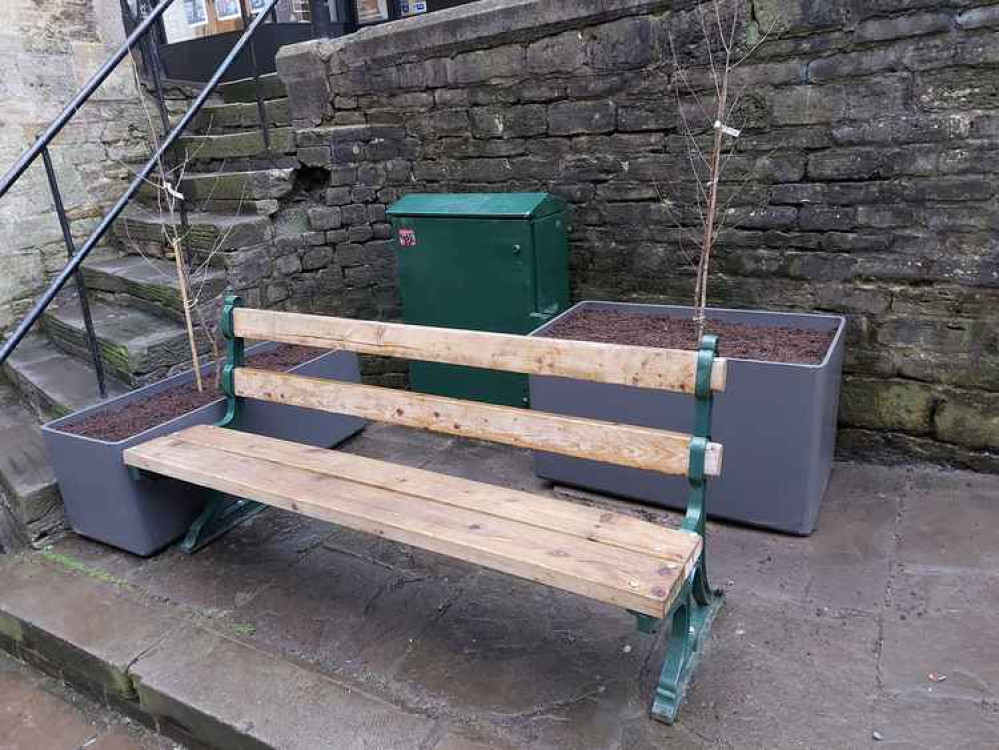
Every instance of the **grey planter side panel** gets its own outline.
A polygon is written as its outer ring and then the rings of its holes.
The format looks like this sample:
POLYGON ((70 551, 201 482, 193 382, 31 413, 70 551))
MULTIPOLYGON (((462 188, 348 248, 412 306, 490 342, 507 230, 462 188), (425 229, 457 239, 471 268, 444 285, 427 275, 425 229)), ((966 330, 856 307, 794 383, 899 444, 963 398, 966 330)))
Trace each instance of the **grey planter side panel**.
MULTIPOLYGON (((712 516, 799 534, 813 532, 831 467, 843 350, 841 317, 712 310, 711 317, 732 322, 798 326, 839 331, 829 356, 821 366, 784 365, 746 360, 729 360, 728 388, 715 399, 713 437, 725 447, 722 476, 709 482, 707 506, 712 516)), ((693 428, 694 400, 687 395, 548 377, 531 377, 531 406, 537 410, 687 432, 693 428)), ((554 482, 586 488, 676 509, 686 507, 686 479, 539 452, 535 456, 536 474, 554 482)), ((630 310, 662 316, 688 316, 690 308, 582 302, 578 307, 630 310)))
MULTIPOLYGON (((60 428, 100 411, 116 409, 192 380, 192 373, 183 373, 45 425, 43 433, 64 502, 67 518, 76 533, 142 556, 151 555, 182 536, 203 507, 208 493, 203 488, 161 477, 131 478, 121 456, 126 448, 196 425, 218 422, 226 412, 222 399, 121 442, 111 443, 61 432, 60 428)), ((352 417, 247 400, 245 430, 254 433, 320 447, 331 447, 363 429, 365 422, 352 417)), ((347 351, 327 353, 292 369, 291 373, 359 382, 359 367, 356 355, 347 351)), ((202 374, 210 376, 213 368, 206 365, 202 374)))
POLYGON ((102 409, 117 408, 184 383, 192 378, 191 374, 182 374, 154 384, 49 424, 43 428, 44 437, 59 485, 67 518, 74 531, 89 538, 144 556, 150 555, 181 536, 204 505, 205 493, 201 488, 166 478, 135 480, 130 476, 122 460, 122 452, 132 446, 191 426, 216 422, 224 415, 224 402, 216 402, 121 442, 110 443, 61 432, 59 427, 102 409))

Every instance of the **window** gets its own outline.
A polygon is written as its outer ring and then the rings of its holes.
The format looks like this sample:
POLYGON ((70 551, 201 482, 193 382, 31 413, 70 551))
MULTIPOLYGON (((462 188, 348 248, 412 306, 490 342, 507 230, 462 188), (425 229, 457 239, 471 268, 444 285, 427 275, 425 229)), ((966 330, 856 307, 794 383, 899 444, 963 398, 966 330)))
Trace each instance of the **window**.
POLYGON ((240 0, 214 0, 218 20, 227 20, 241 17, 240 4, 240 0))
POLYGON ((373 23, 389 19, 387 0, 355 0, 357 9, 357 19, 360 24, 373 23))
POLYGON ((251 13, 255 14, 261 11, 267 5, 267 0, 249 0, 249 8, 251 13))
POLYGON ((184 0, 184 10, 188 26, 200 26, 207 24, 207 9, 205 4, 205 0, 184 0))

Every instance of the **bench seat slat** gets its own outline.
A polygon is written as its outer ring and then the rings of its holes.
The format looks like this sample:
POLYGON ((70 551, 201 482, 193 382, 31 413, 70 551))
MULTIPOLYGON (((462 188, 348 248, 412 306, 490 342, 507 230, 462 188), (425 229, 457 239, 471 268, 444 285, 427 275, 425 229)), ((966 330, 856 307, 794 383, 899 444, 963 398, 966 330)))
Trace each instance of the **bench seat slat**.
MULTIPOLYGON (((681 565, 665 563, 662 559, 565 533, 409 494, 400 493, 338 477, 334 470, 325 473, 290 464, 275 456, 265 460, 186 439, 183 432, 132 447, 125 452, 125 464, 374 534, 653 616, 663 618, 700 550, 700 539, 691 535, 689 560, 681 565)), ((319 455, 319 450, 301 446, 303 454, 319 455)), ((251 436, 264 447, 271 439, 251 436)))
MULTIPOLYGON (((698 352, 495 333, 340 318, 318 315, 239 308, 234 311, 235 334, 242 337, 363 353, 538 375, 554 376, 694 394, 698 352)), ((711 387, 713 391, 724 391, 728 361, 719 357, 712 368, 711 387)))
POLYGON ((179 439, 208 448, 217 448, 250 458, 272 460, 298 468, 338 477, 349 481, 515 521, 626 549, 674 564, 687 565, 701 547, 700 537, 696 533, 660 526, 634 517, 534 494, 342 452, 310 447, 274 438, 265 438, 229 429, 202 425, 189 428, 175 435, 179 439))
MULTIPOLYGON (((284 404, 311 408, 464 437, 487 440, 524 448, 541 450, 630 467, 656 471, 669 475, 685 475, 689 467, 690 435, 637 426, 481 403, 345 382, 300 376, 242 367, 234 370, 235 395, 284 404)), ((705 458, 705 474, 716 477, 721 471, 722 445, 710 442, 705 458)))

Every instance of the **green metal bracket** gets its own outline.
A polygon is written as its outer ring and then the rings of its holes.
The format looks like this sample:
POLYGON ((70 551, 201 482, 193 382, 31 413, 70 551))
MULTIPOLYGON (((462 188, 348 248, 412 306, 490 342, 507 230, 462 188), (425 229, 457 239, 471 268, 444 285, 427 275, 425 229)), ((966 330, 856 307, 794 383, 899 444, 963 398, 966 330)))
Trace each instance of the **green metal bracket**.
MULTIPOLYGON (((180 546, 185 553, 191 554, 201 549, 215 539, 264 509, 265 505, 252 501, 233 497, 214 491, 204 510, 192 524, 180 546)), ((220 324, 221 331, 226 341, 227 358, 222 370, 221 388, 227 399, 226 414, 215 426, 238 430, 243 427, 244 411, 243 399, 235 394, 234 371, 245 364, 245 340, 235 335, 233 316, 235 309, 243 303, 240 297, 228 293, 224 302, 220 324)))
POLYGON ((721 592, 714 592, 709 602, 702 604, 696 599, 695 588, 697 575, 696 570, 687 581, 668 618, 670 625, 665 659, 655 691, 651 711, 652 718, 668 724, 674 723, 709 634, 714 620, 723 602, 721 592))
MULTIPOLYGON (((705 335, 699 347, 695 380, 695 420, 689 451, 688 476, 689 489, 687 511, 680 528, 699 534, 702 539, 702 550, 697 563, 684 583, 683 588, 665 621, 670 623, 665 659, 656 688, 651 711, 653 718, 670 724, 674 722, 714 619, 722 603, 723 591, 710 589, 707 572, 706 507, 707 481, 705 473, 706 452, 711 438, 711 424, 713 401, 711 382, 712 369, 718 354, 717 336, 705 335)), ((640 631, 655 633, 660 620, 638 614, 637 624, 640 631)))

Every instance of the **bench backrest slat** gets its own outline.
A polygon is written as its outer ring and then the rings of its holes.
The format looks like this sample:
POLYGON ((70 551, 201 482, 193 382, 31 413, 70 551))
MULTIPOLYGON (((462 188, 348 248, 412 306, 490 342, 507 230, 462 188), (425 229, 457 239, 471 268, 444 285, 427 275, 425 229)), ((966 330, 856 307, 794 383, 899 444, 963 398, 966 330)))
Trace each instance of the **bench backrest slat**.
MULTIPOLYGON (((243 308, 236 308, 233 315, 234 333, 239 337, 334 349, 343 349, 361 353, 537 375, 546 375, 694 394, 698 352, 523 336, 348 319, 243 308)), ((714 361, 711 373, 712 391, 724 391, 727 368, 726 359, 719 358, 714 361)))
MULTIPOLYGON (((459 436, 473 438, 675 475, 687 475, 690 461, 691 435, 674 432, 440 397, 378 387, 284 374, 243 367, 234 371, 234 388, 236 397, 245 397, 332 412, 459 436)), ((721 471, 722 445, 709 442, 705 457, 705 474, 716 477, 721 471)), ((237 326, 239 335, 249 335, 237 326)))

